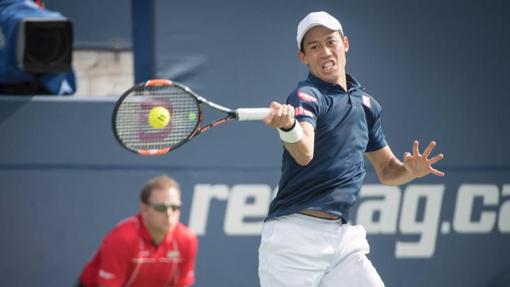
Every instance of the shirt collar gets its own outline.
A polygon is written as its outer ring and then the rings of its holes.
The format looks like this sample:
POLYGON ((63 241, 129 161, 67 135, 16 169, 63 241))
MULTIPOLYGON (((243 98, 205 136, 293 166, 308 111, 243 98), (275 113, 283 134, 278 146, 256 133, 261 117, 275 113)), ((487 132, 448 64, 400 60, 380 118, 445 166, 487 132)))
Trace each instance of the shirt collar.
MULTIPOLYGON (((150 242, 154 245, 154 242, 149 232, 145 226, 142 217, 140 213, 138 213, 136 217, 138 218, 140 228, 139 231, 141 237, 148 242, 150 242)), ((175 226, 173 230, 167 233, 163 241, 167 243, 171 242, 173 237, 174 232, 177 228, 179 226, 175 226)), ((176 224, 179 225, 179 223, 176 224)))
MULTIPOLYGON (((340 85, 327 82, 326 82, 312 74, 313 73, 309 72, 307 80, 317 86, 320 90, 327 91, 345 92, 345 91, 340 85)), ((361 88, 361 83, 360 85, 359 81, 349 74, 346 74, 346 76, 348 92, 358 88, 361 88)))
POLYGON ((152 238, 150 234, 144 224, 141 214, 140 213, 135 217, 137 217, 139 224, 140 228, 139 229, 140 236, 145 240, 151 242, 152 242, 152 238))

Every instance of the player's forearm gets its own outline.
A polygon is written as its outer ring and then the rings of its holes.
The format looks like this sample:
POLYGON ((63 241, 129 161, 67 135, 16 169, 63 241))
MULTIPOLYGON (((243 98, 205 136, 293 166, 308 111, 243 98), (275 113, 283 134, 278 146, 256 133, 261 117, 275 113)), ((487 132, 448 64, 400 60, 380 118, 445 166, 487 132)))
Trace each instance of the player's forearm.
POLYGON ((306 121, 299 122, 294 123, 298 125, 302 128, 302 135, 301 139, 297 142, 293 143, 289 143, 282 139, 284 141, 284 145, 286 149, 291 155, 298 164, 305 166, 313 159, 314 153, 314 140, 315 136, 314 127, 306 121))
POLYGON ((291 144, 292 143, 284 143, 286 149, 299 165, 306 166, 313 158, 314 151, 313 144, 313 139, 309 138, 305 135, 299 142, 291 144))
POLYGON ((405 184, 415 179, 415 176, 405 168, 403 163, 394 156, 391 160, 389 160, 385 166, 377 171, 378 176, 381 183, 388 185, 400 185, 405 184))

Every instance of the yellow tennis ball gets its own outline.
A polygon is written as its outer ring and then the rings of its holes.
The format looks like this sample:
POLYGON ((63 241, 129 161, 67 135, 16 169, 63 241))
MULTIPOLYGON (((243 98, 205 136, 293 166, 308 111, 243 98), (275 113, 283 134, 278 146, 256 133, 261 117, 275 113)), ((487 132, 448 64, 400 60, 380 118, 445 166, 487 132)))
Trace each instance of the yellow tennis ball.
POLYGON ((161 129, 166 127, 170 121, 171 120, 169 111, 165 108, 161 106, 157 106, 153 108, 152 108, 149 113, 148 119, 150 126, 156 129, 161 129))

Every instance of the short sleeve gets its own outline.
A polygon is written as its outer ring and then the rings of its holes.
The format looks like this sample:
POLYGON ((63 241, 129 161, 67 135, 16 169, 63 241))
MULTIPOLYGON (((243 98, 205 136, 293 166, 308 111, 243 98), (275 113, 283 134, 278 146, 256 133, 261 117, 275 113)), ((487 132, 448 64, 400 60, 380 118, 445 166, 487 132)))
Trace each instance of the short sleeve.
POLYGON ((99 269, 97 275, 97 281, 98 285, 103 285, 111 287, 123 286, 128 277, 130 258, 130 253, 129 244, 114 231, 106 236, 101 245, 99 252, 100 260, 99 269))
POLYGON ((290 94, 287 99, 287 104, 292 105, 295 109, 295 115, 296 119, 300 122, 305 121, 309 122, 315 128, 317 123, 317 119, 319 116, 320 109, 319 102, 318 98, 308 89, 304 88, 299 88, 301 89, 297 89, 290 94))
POLYGON ((184 253, 184 257, 182 262, 179 267, 179 275, 178 282, 177 286, 190 286, 194 284, 195 280, 195 265, 196 257, 198 246, 198 240, 195 234, 189 234, 189 239, 187 249, 186 247, 187 252, 184 253))
POLYGON ((386 146, 387 144, 382 128, 381 117, 382 112, 382 108, 380 104, 373 98, 369 96, 363 96, 363 102, 365 106, 365 111, 368 112, 367 119, 369 140, 367 145, 366 152, 376 151, 386 146))

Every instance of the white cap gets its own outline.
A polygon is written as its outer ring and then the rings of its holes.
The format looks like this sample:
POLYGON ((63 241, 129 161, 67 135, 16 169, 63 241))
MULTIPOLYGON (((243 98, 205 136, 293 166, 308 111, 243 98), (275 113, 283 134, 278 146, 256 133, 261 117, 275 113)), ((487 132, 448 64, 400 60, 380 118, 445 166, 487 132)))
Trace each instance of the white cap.
POLYGON ((313 12, 309 13, 306 17, 304 17, 298 25, 297 32, 297 41, 298 49, 302 48, 301 47, 301 43, 306 33, 312 28, 316 26, 323 26, 331 30, 336 31, 340 31, 343 36, 343 32, 342 27, 339 21, 328 13, 323 11, 313 12))

